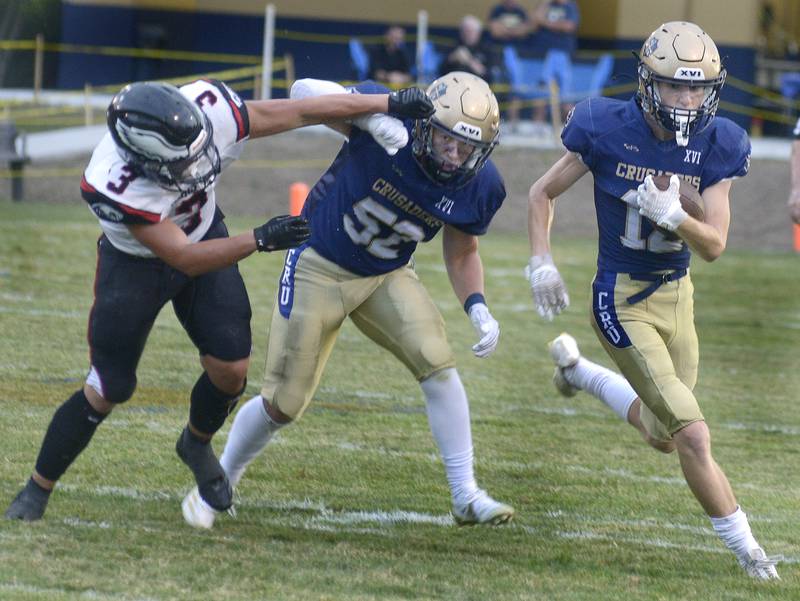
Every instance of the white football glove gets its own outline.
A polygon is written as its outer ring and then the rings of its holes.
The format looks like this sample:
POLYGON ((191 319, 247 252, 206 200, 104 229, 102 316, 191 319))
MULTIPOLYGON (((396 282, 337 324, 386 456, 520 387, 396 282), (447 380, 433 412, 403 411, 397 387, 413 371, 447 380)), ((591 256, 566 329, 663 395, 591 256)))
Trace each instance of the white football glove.
POLYGON ((469 310, 469 317, 480 339, 478 343, 472 346, 473 353, 480 358, 484 358, 490 355, 496 348, 499 340, 500 330, 499 324, 492 316, 484 303, 474 303, 469 310))
MULTIPOLYGON (((402 121, 386 114, 376 113, 355 118, 349 121, 356 127, 371 134, 376 141, 384 148, 389 155, 393 156, 408 143, 408 133, 402 121)), ((299 99, 334 94, 359 93, 353 89, 348 90, 336 82, 307 78, 295 81, 290 90, 290 98, 299 99)))
POLYGON ((351 120, 352 124, 361 129, 371 134, 377 143, 384 148, 389 156, 393 156, 408 143, 408 133, 402 121, 394 117, 380 113, 358 117, 351 120))
POLYGON ((661 227, 670 231, 676 230, 685 220, 688 216, 687 212, 683 210, 680 200, 680 181, 677 175, 670 176, 670 184, 666 191, 659 190, 654 183, 651 175, 647 176, 644 181, 637 189, 637 199, 639 207, 639 213, 651 220, 661 227))
POLYGON ((553 262, 551 255, 548 253, 541 256, 532 256, 524 271, 530 283, 534 303, 540 316, 548 321, 552 321, 554 317, 569 306, 569 297, 563 280, 553 262))

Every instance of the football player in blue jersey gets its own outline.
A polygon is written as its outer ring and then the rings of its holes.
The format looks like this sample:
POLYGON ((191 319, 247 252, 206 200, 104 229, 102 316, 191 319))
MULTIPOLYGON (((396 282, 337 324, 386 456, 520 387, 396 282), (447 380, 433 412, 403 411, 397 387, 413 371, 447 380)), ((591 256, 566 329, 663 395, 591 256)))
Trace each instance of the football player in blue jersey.
POLYGON ((751 533, 747 518, 738 504, 725 475, 711 455, 709 430, 693 393, 698 371, 698 342, 694 326, 692 281, 689 274, 690 248, 708 262, 717 259, 725 249, 730 218, 729 193, 733 179, 747 174, 751 148, 746 133, 731 121, 715 116, 726 73, 713 40, 696 24, 671 21, 660 26, 643 42, 638 65, 639 92, 630 101, 596 98, 577 104, 561 135, 567 152, 529 189, 529 230, 532 254, 527 271, 538 314, 550 320, 569 305, 568 293, 550 254, 549 236, 554 200, 588 172, 593 174, 599 238, 598 270, 592 285, 591 322, 600 342, 622 372, 621 376, 581 357, 575 339, 564 333, 549 344, 556 367, 554 382, 561 394, 570 395, 582 389, 604 401, 623 419, 636 428, 650 445, 666 454, 676 450, 688 486, 710 518, 716 532, 751 577, 762 579, 778 578, 774 558, 768 558, 751 533), (681 207, 679 188, 681 178, 698 189, 706 209, 704 222, 692 217, 681 207), (670 174, 669 188, 660 191, 652 176, 670 174))
MULTIPOLYGON (((312 226, 310 242, 288 252, 272 317, 264 383, 261 394, 249 400, 237 413, 220 461, 232 483, 239 482, 247 465, 258 455, 278 429, 300 418, 312 398, 341 326, 348 316, 368 338, 395 355, 419 382, 425 398, 429 424, 441 455, 451 492, 454 518, 460 524, 499 524, 510 520, 514 512, 510 506, 497 502, 477 486, 473 471, 473 454, 468 403, 445 332, 442 317, 414 271, 411 260, 418 243, 431 240, 442 228, 444 259, 453 289, 480 338, 471 350, 480 358, 489 355, 497 345, 500 327, 487 308, 477 236, 484 234, 505 197, 504 183, 489 157, 499 137, 499 109, 493 93, 483 80, 468 73, 452 72, 432 82, 427 91, 436 111, 429 119, 407 120, 398 133, 410 135, 414 142, 389 157, 364 130, 380 130, 385 119, 379 115, 355 121, 352 126, 338 129, 348 137, 337 157, 309 194, 303 212, 312 226)), ((185 498, 182 506, 186 522, 197 527, 212 528, 216 513, 194 490, 185 498)), ((342 92, 342 87, 314 80, 301 80, 292 87, 292 97, 342 92)), ((386 89, 368 81, 352 90, 361 94, 382 93, 386 89)))
MULTIPOLYGON (((434 107, 421 90, 410 88, 387 95, 360 96, 340 94, 336 97, 243 102, 224 82, 203 79, 179 88, 158 82, 138 82, 125 87, 113 98, 107 113, 109 131, 96 148, 81 183, 82 196, 99 219, 103 234, 97 242, 98 254, 93 305, 89 320, 90 369, 85 384, 56 410, 39 451, 33 475, 5 512, 6 519, 38 520, 43 516, 52 489, 114 407, 132 396, 137 383, 136 370, 149 333, 162 307, 170 300, 181 323, 198 350, 203 371, 191 391, 189 419, 175 446, 180 459, 191 469, 204 500, 219 509, 231 507, 232 489, 209 443, 245 388, 251 346, 250 303, 236 263, 256 251, 286 250, 309 239, 308 221, 300 217, 279 216, 247 233, 230 237, 214 197, 220 171, 237 159, 247 139, 270 135, 311 124, 335 122, 388 110, 401 117, 429 116, 434 107)), ((369 130, 389 151, 404 143, 385 127, 369 130)), ((402 122, 384 114, 380 123, 402 122)))

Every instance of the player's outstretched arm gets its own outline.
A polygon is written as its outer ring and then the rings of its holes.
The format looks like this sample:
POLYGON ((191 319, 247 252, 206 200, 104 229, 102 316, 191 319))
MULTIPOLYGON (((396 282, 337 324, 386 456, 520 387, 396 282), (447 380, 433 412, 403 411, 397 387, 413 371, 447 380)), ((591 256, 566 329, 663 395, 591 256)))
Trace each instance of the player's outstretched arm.
POLYGON ((540 316, 549 321, 569 305, 569 298, 564 282, 554 264, 550 251, 550 233, 555 199, 581 178, 588 170, 576 153, 567 152, 538 180, 529 188, 528 225, 531 254, 526 270, 535 306, 540 316))
POLYGON ((277 99, 246 102, 250 121, 250 137, 254 138, 272 135, 305 126, 344 120, 372 113, 384 113, 388 111, 388 94, 370 95, 345 94, 328 95, 323 97, 310 97, 299 99, 277 99))
POLYGON ((311 235, 307 221, 300 217, 291 217, 287 215, 274 218, 250 232, 227 238, 211 239, 193 243, 175 223, 167 219, 156 224, 136 225, 128 226, 131 232, 137 240, 170 266, 192 277, 232 265, 256 251, 268 251, 289 249, 303 243, 311 235))
MULTIPOLYGON (((262 137, 309 125, 338 123, 376 113, 391 113, 406 118, 426 118, 434 112, 433 104, 424 92, 415 88, 409 88, 386 94, 366 94, 332 93, 330 89, 320 93, 299 95, 295 93, 295 88, 305 81, 321 81, 319 80, 301 80, 293 85, 290 99, 284 99, 260 101, 248 101, 247 105, 250 121, 250 137, 262 137)), ((334 82, 321 82, 333 86, 338 86, 344 93, 345 89, 334 82)))
MULTIPOLYGON (((408 143, 408 134, 404 124, 401 120, 389 115, 380 113, 371 113, 346 120, 328 121, 324 124, 349 138, 352 125, 371 134, 376 141, 391 155, 395 154, 408 143)), ((391 92, 388 97, 388 109, 392 114, 405 118, 424 118, 433 114, 435 108, 426 93, 420 89, 412 87, 391 92)), ((334 95, 348 92, 345 88, 336 82, 309 78, 296 80, 289 93, 292 99, 300 99, 334 95)))
POLYGON ((478 240, 476 236, 465 233, 451 226, 445 226, 443 234, 443 255, 449 278, 454 291, 468 315, 479 338, 478 342, 472 346, 473 353, 480 358, 488 357, 496 348, 499 340, 500 327, 489 311, 484 295, 484 279, 482 262, 478 250, 478 240))

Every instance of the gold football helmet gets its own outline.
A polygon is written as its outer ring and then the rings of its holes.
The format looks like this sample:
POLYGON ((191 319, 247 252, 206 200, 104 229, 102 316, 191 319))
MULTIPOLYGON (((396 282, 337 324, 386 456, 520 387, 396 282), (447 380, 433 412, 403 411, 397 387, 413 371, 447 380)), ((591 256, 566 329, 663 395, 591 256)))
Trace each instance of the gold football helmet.
POLYGON ((427 93, 435 108, 435 112, 430 118, 418 120, 414 129, 412 149, 415 158, 425 174, 436 183, 459 187, 467 183, 482 167, 498 142, 500 117, 498 103, 488 84, 481 78, 469 73, 456 71, 447 74, 437 79, 428 86, 427 93), (444 168, 444 159, 436 155, 433 146, 433 132, 435 128, 458 140, 472 146, 473 150, 456 170, 444 168))
POLYGON ((712 121, 718 107, 720 92, 727 74, 721 63, 719 52, 713 40, 697 24, 676 21, 662 24, 645 40, 638 57, 638 100, 643 110, 653 116, 657 123, 667 130, 675 133, 677 143, 682 146, 688 144, 689 133, 699 133, 712 121), (667 105, 662 101, 659 85, 688 86, 702 92, 702 102, 699 108, 693 109, 667 105))

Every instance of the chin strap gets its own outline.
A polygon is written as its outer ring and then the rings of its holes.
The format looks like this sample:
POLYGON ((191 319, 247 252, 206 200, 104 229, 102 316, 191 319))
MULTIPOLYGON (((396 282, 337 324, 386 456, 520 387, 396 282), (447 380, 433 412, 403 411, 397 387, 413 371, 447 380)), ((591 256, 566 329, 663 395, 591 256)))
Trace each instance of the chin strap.
POLYGON ((690 120, 685 117, 676 117, 675 121, 678 127, 675 133, 676 141, 679 146, 684 147, 688 145, 689 137, 689 132, 690 120))

